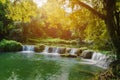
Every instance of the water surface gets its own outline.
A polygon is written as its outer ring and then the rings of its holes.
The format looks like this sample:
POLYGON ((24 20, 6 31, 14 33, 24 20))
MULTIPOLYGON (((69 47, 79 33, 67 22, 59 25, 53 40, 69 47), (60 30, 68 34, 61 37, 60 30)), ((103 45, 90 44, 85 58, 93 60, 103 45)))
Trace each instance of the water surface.
POLYGON ((38 54, 34 53, 22 53, 18 52, 20 53, 1 53, 0 56, 0 80, 91 80, 97 72, 99 72, 103 69, 90 65, 86 64, 82 64, 79 62, 83 62, 79 59, 73 58, 62 58, 57 56, 45 55, 38 54))

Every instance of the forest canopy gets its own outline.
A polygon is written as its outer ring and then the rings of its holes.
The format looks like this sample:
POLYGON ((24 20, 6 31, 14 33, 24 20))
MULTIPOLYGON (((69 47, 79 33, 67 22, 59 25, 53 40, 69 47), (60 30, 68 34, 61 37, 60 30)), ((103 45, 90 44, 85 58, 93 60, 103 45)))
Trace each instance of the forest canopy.
MULTIPOLYGON (((14 40, 22 41, 26 41, 30 38, 38 38, 43 37, 45 38, 50 37, 54 38, 71 39, 75 39, 79 38, 82 41, 92 42, 95 44, 93 45, 98 45, 101 47, 108 45, 108 44, 111 45, 110 39, 108 31, 106 27, 105 17, 107 14, 105 6, 107 6, 104 0, 58 0, 46 0, 42 2, 41 0, 40 1, 38 0, 40 4, 38 4, 37 0, 0 0, 0 17, 1 15, 0 24, 1 31, 0 32, 1 38, 16 39, 14 40), (103 42, 100 44, 98 43, 103 42)), ((116 4, 117 6, 117 10, 119 13, 120 7, 119 9, 119 5, 120 2, 118 0, 116 4)), ((95 47, 98 48, 98 46, 95 47)))

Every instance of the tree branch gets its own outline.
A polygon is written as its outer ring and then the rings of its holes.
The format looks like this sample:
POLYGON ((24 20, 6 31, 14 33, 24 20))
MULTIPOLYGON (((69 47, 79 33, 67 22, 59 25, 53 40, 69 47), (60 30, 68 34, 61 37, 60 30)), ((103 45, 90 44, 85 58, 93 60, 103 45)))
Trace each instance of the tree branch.
POLYGON ((106 18, 107 17, 103 14, 102 14, 91 7, 85 3, 80 1, 78 1, 78 4, 83 7, 84 7, 90 11, 94 14, 98 16, 100 18, 105 20, 106 18))

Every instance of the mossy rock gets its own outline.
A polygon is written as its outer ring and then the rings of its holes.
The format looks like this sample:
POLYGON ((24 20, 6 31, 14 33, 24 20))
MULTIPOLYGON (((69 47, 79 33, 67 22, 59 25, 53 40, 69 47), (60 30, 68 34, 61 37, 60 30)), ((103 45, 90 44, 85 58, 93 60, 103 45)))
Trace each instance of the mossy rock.
POLYGON ((78 56, 80 56, 82 52, 82 50, 78 48, 76 52, 74 53, 78 56))
POLYGON ((66 48, 66 53, 70 53, 71 49, 72 48, 66 48))
MULTIPOLYGON (((74 50, 75 49, 74 53, 75 55, 80 56, 82 52, 82 50, 78 48, 74 48, 73 48, 74 50)), ((67 48, 66 51, 66 53, 70 54, 72 50, 73 49, 72 48, 71 48, 67 48)))
POLYGON ((91 59, 93 54, 93 51, 91 50, 84 50, 81 55, 81 57, 88 59, 91 59))
POLYGON ((11 40, 5 40, 5 39, 1 41, 0 44, 0 52, 11 52, 22 51, 22 44, 19 42, 11 40))
POLYGON ((55 52, 60 53, 58 54, 62 54, 66 53, 66 48, 63 47, 55 47, 50 46, 48 50, 48 53, 53 53, 55 52), (59 49, 56 51, 57 48, 59 49))
POLYGON ((49 47, 48 52, 48 53, 52 53, 53 52, 53 48, 55 47, 49 47))
POLYGON ((65 54, 66 52, 66 48, 62 47, 58 50, 60 50, 59 53, 60 54, 65 54))
POLYGON ((35 47, 35 52, 43 52, 44 48, 45 50, 45 45, 41 44, 37 45, 35 47))

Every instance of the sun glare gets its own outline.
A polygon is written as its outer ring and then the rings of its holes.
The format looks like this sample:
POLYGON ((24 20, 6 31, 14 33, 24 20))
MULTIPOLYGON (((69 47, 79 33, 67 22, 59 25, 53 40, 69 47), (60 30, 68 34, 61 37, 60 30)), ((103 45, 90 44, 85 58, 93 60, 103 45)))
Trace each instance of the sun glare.
POLYGON ((43 6, 47 1, 48 0, 34 0, 34 1, 37 5, 39 7, 43 6))

